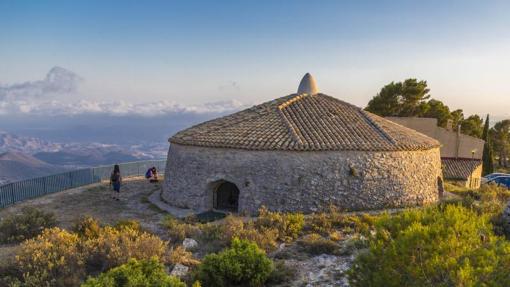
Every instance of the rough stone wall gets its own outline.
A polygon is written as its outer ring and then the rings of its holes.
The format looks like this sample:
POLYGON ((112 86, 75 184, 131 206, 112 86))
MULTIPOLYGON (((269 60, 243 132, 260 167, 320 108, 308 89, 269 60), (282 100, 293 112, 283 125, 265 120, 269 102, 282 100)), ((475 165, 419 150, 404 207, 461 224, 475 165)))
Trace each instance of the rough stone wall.
POLYGON ((410 206, 432 203, 438 200, 438 179, 441 175, 441 165, 439 148, 423 151, 387 152, 331 151, 325 152, 255 151, 209 148, 171 144, 168 157, 163 194, 163 198, 171 204, 200 211, 210 210, 213 206, 213 193, 219 182, 223 180, 236 184, 240 191, 239 200, 239 212, 255 213, 262 204, 272 210, 313 212, 325 209, 332 204, 344 209, 353 210, 360 210, 410 206))
POLYGON ((469 188, 480 188, 481 184, 482 170, 482 165, 481 165, 477 167, 465 182, 465 186, 469 188))

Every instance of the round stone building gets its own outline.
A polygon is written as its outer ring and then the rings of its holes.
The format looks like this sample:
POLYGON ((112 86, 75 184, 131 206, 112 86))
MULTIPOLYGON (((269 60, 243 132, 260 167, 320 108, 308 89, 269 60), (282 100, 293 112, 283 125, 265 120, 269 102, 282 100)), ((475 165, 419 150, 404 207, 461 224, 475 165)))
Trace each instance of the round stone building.
POLYGON ((441 169, 439 142, 422 134, 365 111, 355 106, 319 92, 314 79, 306 73, 296 93, 273 100, 224 117, 205 122, 179 132, 169 139, 170 145, 162 197, 170 204, 199 211, 205 211, 213 209, 254 214, 262 205, 271 210, 312 212, 326 209, 331 205, 348 210, 362 210, 412 206, 436 202, 442 190, 441 169))

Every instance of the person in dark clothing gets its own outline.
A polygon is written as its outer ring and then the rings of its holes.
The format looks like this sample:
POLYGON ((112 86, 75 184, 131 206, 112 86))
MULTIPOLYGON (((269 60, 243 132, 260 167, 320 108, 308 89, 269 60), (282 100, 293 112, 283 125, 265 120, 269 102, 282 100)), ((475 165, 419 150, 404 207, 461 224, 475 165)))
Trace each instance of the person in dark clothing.
POLYGON ((153 167, 148 169, 145 175, 146 179, 150 179, 148 180, 152 183, 158 182, 158 176, 156 167, 153 167))
POLYGON ((119 165, 115 165, 112 173, 110 179, 110 186, 111 186, 113 190, 113 194, 112 198, 118 201, 120 198, 120 189, 122 181, 121 172, 120 174, 120 169, 119 165))

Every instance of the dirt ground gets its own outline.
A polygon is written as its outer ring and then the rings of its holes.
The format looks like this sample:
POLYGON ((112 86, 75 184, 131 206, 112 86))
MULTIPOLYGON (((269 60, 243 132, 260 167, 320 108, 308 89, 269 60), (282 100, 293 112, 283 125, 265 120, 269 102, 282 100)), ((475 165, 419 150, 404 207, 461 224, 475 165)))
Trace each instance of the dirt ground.
POLYGON ((164 238, 165 237, 159 224, 166 214, 147 200, 149 195, 161 189, 161 183, 150 183, 142 177, 124 179, 119 201, 112 199, 112 192, 107 182, 60 192, 26 201, 0 210, 0 218, 9 214, 19 212, 24 206, 30 206, 38 208, 45 211, 50 211, 54 213, 58 222, 58 226, 67 229, 73 226, 73 224, 83 216, 91 216, 98 219, 101 223, 110 224, 114 224, 120 220, 133 219, 138 220, 143 228, 164 238))

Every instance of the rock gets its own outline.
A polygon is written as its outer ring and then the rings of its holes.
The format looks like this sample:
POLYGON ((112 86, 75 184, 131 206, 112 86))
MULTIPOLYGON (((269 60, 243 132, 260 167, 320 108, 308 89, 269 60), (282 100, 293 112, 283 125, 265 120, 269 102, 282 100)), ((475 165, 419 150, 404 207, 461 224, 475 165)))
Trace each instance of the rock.
POLYGON ((182 244, 183 244, 183 247, 187 250, 191 250, 197 247, 198 246, 198 242, 195 240, 191 238, 185 238, 182 244))
POLYGON ((171 276, 174 276, 182 278, 183 277, 188 273, 189 269, 190 268, 186 266, 179 263, 177 263, 174 267, 170 273, 171 276))
POLYGON ((300 276, 293 282, 289 285, 294 287, 301 286, 311 287, 315 286, 338 287, 348 287, 349 285, 346 274, 345 272, 350 268, 355 257, 354 255, 344 256, 337 256, 322 254, 323 255, 316 256, 303 261, 289 260, 294 261, 297 271, 300 276))

